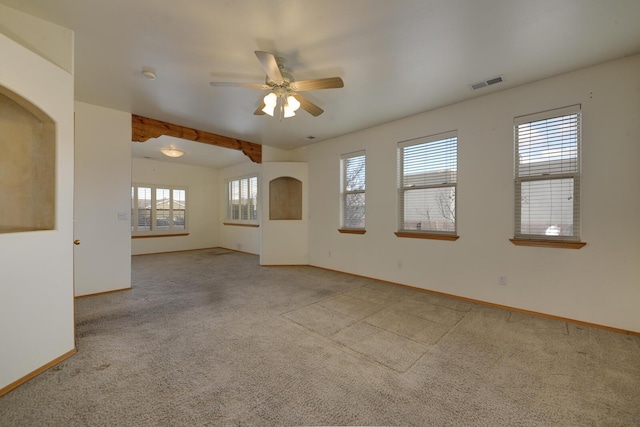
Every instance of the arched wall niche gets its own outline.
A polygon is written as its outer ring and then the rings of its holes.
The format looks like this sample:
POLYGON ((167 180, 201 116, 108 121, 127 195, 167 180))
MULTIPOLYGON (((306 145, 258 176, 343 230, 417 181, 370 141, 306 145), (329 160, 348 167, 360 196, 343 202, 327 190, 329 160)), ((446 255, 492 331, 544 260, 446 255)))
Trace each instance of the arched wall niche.
POLYGON ((0 233, 6 233, 41 230, 49 230, 54 228, 55 218, 55 122, 45 113, 32 103, 6 88, 0 85, 0 169, 0 233))
POLYGON ((269 183, 269 220, 302 220, 302 182, 296 178, 284 176, 273 179, 269 183))

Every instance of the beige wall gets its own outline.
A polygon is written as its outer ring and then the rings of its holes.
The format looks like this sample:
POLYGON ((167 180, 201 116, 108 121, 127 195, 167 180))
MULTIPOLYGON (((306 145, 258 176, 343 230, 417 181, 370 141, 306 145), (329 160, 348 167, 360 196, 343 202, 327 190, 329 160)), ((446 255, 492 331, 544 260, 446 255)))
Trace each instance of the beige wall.
POLYGON ((70 74, 74 74, 74 33, 68 29, 30 15, 21 12, 0 4, 0 32, 25 48, 30 50, 46 60, 58 66, 70 74))
MULTIPOLYGON (((55 225, 54 230, 0 234, 0 362, 0 389, 20 379, 56 359, 74 350, 73 269, 73 75, 15 42, 15 37, 4 36, 6 20, 11 19, 2 9, 0 13, 0 50, 2 57, 0 64, 0 84, 35 105, 56 122, 55 225)), ((42 26, 40 21, 21 14, 21 31, 45 34, 49 26, 42 26)), ((68 41, 72 39, 72 32, 56 26, 56 31, 66 33, 68 41)), ((71 44, 61 43, 57 49, 72 51, 71 44)))
MULTIPOLYGON (((149 184, 178 186, 187 188, 187 218, 188 236, 161 237, 132 239, 132 255, 206 248, 219 246, 218 225, 220 221, 219 212, 219 205, 223 199, 218 186, 218 173, 216 169, 146 159, 134 158, 132 164, 132 182, 139 184, 149 184)), ((128 196, 130 199, 130 187, 127 187, 128 196)))
MULTIPOLYGON (((254 254, 260 254, 260 229, 255 227, 233 226, 222 224, 225 220, 225 198, 226 191, 225 186, 225 182, 229 180, 256 174, 258 175, 258 222, 262 224, 262 208, 263 198, 261 192, 261 177, 262 165, 249 161, 219 170, 219 180, 217 184, 220 196, 218 209, 220 221, 219 222, 220 246, 226 248, 254 254)), ((263 157, 264 155, 264 146, 263 148, 263 157)))
POLYGON ((231 226, 223 224, 225 217, 225 182, 228 180, 250 175, 257 174, 259 187, 258 198, 258 211, 260 227, 263 221, 262 208, 264 201, 262 190, 262 176, 263 164, 269 162, 285 162, 290 161, 292 152, 275 148, 270 146, 262 145, 262 164, 257 164, 249 161, 236 165, 220 169, 218 186, 220 193, 219 219, 220 246, 226 248, 259 255, 261 251, 261 237, 262 229, 254 227, 231 226))
POLYGON ((298 264, 305 265, 309 263, 309 211, 308 206, 309 194, 308 165, 303 162, 265 162, 263 164, 260 188, 263 203, 261 207, 262 215, 260 237, 260 265, 294 265, 298 264), (270 199, 270 181, 282 177, 290 177, 302 182, 302 218, 298 220, 271 220, 269 203, 270 199))
POLYGON ((310 207, 309 258, 310 264, 475 299, 640 332, 640 220, 640 167, 640 56, 635 56, 471 100, 323 142, 295 151, 295 158, 309 162, 310 207), (579 250, 514 246, 507 240, 513 236, 513 117, 582 103, 583 124, 582 237, 587 245, 579 250), (459 145, 457 209, 459 240, 454 242, 395 237, 396 217, 396 142, 451 130, 458 130, 459 145), (339 234, 339 155, 364 149, 367 156, 366 235, 339 234), (507 277, 507 286, 497 284, 500 275, 507 277))
MULTIPOLYGON (((256 174, 260 184, 262 165, 247 160, 243 163, 218 170, 216 169, 175 164, 147 159, 134 158, 132 165, 132 182, 147 184, 165 184, 188 187, 189 191, 188 211, 189 231, 190 235, 185 237, 145 238, 132 240, 132 255, 213 247, 217 246, 254 254, 260 254, 260 228, 223 225, 225 214, 225 180, 256 174)), ((291 152, 263 145, 263 157, 264 161, 288 160, 291 152)), ((259 193, 259 215, 261 216, 262 195, 259 193)))
POLYGON ((130 191, 131 175, 131 114, 80 102, 75 102, 75 169, 74 238, 80 240, 81 244, 74 249, 75 261, 75 294, 79 296, 129 288, 131 287, 130 191))

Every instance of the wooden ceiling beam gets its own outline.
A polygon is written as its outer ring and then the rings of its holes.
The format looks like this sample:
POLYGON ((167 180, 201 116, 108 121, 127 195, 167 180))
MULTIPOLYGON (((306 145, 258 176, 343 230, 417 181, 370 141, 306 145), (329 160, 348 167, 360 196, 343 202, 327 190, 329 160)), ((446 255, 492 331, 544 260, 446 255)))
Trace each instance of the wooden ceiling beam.
POLYGON ((144 142, 151 138, 156 138, 160 136, 165 135, 207 144, 241 151, 255 163, 262 163, 262 145, 242 140, 227 137, 211 133, 153 119, 136 115, 132 115, 132 141, 139 142, 144 142))

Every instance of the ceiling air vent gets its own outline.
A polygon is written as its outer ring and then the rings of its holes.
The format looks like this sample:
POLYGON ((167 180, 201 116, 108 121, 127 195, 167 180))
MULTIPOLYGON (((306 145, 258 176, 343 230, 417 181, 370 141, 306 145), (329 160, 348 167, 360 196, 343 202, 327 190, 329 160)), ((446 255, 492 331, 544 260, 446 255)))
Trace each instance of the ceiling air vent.
POLYGON ((503 80, 502 76, 498 76, 489 79, 471 84, 469 86, 474 90, 493 85, 499 83, 503 82, 503 80))

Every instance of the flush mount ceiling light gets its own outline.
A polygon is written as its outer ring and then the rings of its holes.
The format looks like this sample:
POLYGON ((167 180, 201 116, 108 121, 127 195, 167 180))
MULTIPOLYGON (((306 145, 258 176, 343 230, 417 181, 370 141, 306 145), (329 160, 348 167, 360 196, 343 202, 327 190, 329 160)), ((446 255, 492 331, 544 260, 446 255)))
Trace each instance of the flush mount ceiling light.
POLYGON ((155 80, 156 78, 156 74, 154 70, 150 68, 143 68, 141 72, 142 76, 147 79, 151 80, 155 80))
POLYGON ((170 147, 172 148, 161 148, 160 151, 165 155, 169 157, 176 158, 183 156, 185 153, 184 151, 174 148, 170 147))

